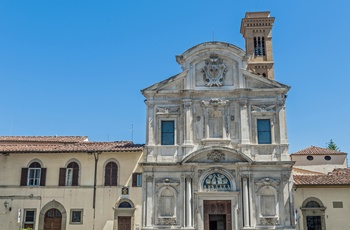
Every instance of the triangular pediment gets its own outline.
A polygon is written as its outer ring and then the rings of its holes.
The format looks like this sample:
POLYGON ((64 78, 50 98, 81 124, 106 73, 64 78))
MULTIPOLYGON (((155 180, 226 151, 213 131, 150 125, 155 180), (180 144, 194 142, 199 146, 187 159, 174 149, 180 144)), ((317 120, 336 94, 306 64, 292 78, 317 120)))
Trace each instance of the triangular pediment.
POLYGON ((241 162, 252 162, 252 160, 248 157, 242 153, 234 149, 223 147, 216 146, 212 146, 207 148, 201 149, 191 153, 182 161, 182 164, 191 163, 201 163, 208 164, 217 163, 224 164, 229 163, 229 164, 241 162))
POLYGON ((175 91, 182 90, 184 86, 183 87, 184 78, 185 78, 188 71, 186 70, 165 80, 162 81, 148 87, 142 90, 143 94, 145 92, 153 91, 157 92, 164 91, 175 91))
POLYGON ((264 77, 261 75, 257 75, 250 72, 244 69, 243 74, 245 78, 246 88, 257 89, 271 89, 282 88, 289 89, 290 87, 286 85, 273 80, 268 79, 264 77))

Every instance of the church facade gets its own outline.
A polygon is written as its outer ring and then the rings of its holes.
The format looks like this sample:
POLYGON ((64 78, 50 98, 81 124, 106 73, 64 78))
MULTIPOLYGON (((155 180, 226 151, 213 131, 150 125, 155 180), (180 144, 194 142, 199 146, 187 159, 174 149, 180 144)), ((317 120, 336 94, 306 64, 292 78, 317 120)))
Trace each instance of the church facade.
POLYGON ((142 90, 147 106, 146 141, 143 164, 142 221, 142 229, 194 229, 217 230, 258 229, 295 229, 291 172, 293 164, 288 156, 288 143, 286 124, 285 100, 289 87, 274 80, 271 31, 275 19, 267 12, 247 13, 241 24, 241 31, 246 43, 246 51, 225 42, 209 42, 196 45, 175 58, 181 66, 183 72, 142 90))

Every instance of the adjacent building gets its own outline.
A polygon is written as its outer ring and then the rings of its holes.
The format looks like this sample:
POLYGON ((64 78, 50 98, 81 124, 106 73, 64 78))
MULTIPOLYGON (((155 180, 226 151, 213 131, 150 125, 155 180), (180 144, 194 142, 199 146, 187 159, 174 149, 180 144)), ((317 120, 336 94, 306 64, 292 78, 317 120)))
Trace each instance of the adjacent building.
POLYGON ((78 229, 82 230, 93 229, 99 230, 106 229, 140 229, 142 180, 141 175, 142 170, 139 164, 142 157, 143 146, 126 141, 112 142, 89 142, 87 137, 56 136, 48 137, 31 136, 11 137, 1 136, 0 144, 0 229, 5 230, 28 228, 39 230, 63 230, 78 229))
POLYGON ((241 31, 246 43, 246 52, 234 45, 222 42, 207 42, 192 47, 175 58, 182 68, 181 73, 146 88, 142 92, 146 99, 147 109, 147 131, 143 167, 143 183, 142 202, 143 206, 142 229, 193 229, 216 230, 251 229, 294 229, 293 189, 291 175, 293 162, 289 159, 286 125, 285 99, 290 87, 274 80, 271 30, 274 22, 269 12, 246 13, 241 25, 241 31))
POLYGON ((347 154, 343 152, 318 147, 312 146, 295 153, 291 154, 291 159, 296 162, 293 169, 295 206, 297 229, 304 230, 317 230, 350 229, 348 218, 350 211, 350 201, 349 197, 350 191, 350 170, 347 166, 347 154))

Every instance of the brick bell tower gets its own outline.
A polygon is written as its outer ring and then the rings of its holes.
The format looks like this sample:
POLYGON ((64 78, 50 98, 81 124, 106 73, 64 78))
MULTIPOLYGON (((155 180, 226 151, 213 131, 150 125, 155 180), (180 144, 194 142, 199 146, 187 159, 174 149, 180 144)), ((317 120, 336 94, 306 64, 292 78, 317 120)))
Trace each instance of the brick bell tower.
POLYGON ((270 16, 270 12, 247 12, 241 23, 240 33, 244 36, 245 42, 246 53, 251 55, 251 58, 249 59, 247 69, 257 74, 267 78, 274 81, 274 73, 273 64, 274 66, 272 47, 272 28, 275 18, 270 16))

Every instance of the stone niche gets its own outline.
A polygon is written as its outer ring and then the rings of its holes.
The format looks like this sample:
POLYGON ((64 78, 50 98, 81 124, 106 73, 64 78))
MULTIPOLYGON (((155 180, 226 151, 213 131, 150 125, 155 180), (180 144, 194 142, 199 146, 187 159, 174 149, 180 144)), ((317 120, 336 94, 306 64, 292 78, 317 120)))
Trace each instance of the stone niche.
POLYGON ((156 180, 156 197, 157 195, 156 210, 157 216, 156 220, 158 225, 173 225, 177 224, 178 219, 177 218, 179 210, 178 203, 179 205, 179 189, 180 181, 176 179, 168 178, 161 178, 156 180))

